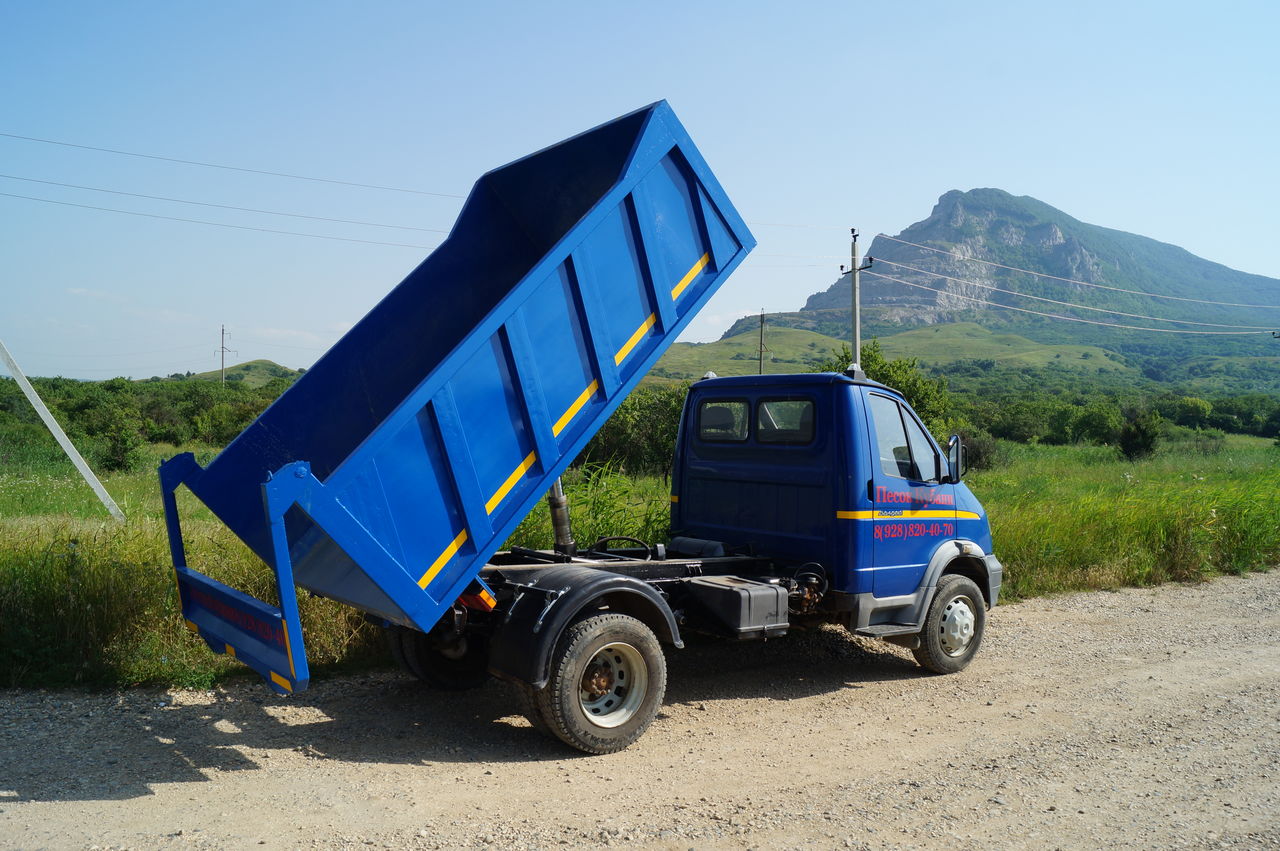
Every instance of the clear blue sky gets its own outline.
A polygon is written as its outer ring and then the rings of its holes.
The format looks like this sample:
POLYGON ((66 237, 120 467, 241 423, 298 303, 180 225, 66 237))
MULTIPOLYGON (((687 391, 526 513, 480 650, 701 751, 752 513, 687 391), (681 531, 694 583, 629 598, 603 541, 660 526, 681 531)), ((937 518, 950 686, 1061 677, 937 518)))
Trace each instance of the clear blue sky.
MULTIPOLYGON (((1280 50, 1280 3, 1246 3, 664 2, 643 3, 3 3, 0 11, 0 132, 171 157, 463 195, 481 172, 654 100, 668 98, 748 222, 821 225, 812 229, 754 225, 760 246, 696 321, 687 339, 715 339, 736 316, 793 309, 835 279, 850 227, 894 233, 928 215, 938 196, 950 189, 996 187, 1042 200, 1085 221, 1151 236, 1244 271, 1280 277, 1274 234, 1280 184, 1280 50)), ((226 323, 237 361, 265 357, 290 366, 307 366, 427 254, 427 250, 288 236, 144 218, 0 196, 0 335, 28 373, 99 379, 215 369, 219 326, 226 323)), ((294 219, 139 199, 15 180, 19 177, 243 207, 436 229, 452 225, 460 199, 358 189, 180 165, 0 137, 0 193, 262 228, 430 246, 440 234, 294 219)))

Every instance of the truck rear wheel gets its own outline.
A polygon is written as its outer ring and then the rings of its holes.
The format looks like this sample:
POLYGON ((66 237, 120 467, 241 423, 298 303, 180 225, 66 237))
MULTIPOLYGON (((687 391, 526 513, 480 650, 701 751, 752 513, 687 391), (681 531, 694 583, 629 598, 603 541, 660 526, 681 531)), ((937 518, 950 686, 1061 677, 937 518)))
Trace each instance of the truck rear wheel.
POLYGON ((395 659, 402 667, 430 687, 448 691, 468 690, 483 685, 488 679, 488 641, 484 636, 476 633, 464 634, 447 643, 435 636, 406 628, 392 628, 388 639, 395 659))
POLYGON ((560 638, 552 658, 548 685, 532 695, 542 726, 564 742, 587 753, 602 754, 620 751, 638 739, 647 729, 661 706, 666 684, 665 658, 653 632, 638 619, 618 613, 604 613, 573 623, 560 638))
POLYGON ((958 672, 966 667, 979 648, 985 631, 985 603, 978 586, 969 577, 953 574, 940 578, 920 636, 920 646, 912 652, 920 665, 933 672, 943 674, 958 672))

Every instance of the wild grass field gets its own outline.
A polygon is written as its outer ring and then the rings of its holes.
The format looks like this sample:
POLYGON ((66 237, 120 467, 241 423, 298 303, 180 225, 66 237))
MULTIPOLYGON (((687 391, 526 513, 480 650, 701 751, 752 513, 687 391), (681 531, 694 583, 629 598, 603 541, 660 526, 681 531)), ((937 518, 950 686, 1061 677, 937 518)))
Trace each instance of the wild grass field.
MULTIPOLYGON (((50 686, 76 684, 110 686, 155 683, 202 687, 227 674, 248 670, 224 656, 216 656, 182 626, 155 470, 106 475, 102 481, 129 519, 122 525, 112 520, 66 459, 43 452, 26 457, 7 457, 0 469, 0 685, 50 686)), ((587 543, 610 533, 656 540, 666 531, 669 487, 659 478, 629 478, 600 467, 564 477, 576 536, 587 543)), ((189 566, 261 599, 278 603, 271 572, 193 496, 179 488, 179 505, 189 566)), ((298 597, 311 668, 379 664, 387 659, 380 632, 349 607, 302 593, 298 597)), ((550 547, 553 539, 547 511, 533 511, 511 540, 525 546, 550 547)), ((177 449, 163 446, 151 449, 154 465, 177 449)), ((216 451, 207 447, 189 447, 203 463, 216 451)))
POLYGON ((989 511, 996 551, 1006 566, 1006 592, 1011 599, 1068 591, 1148 585, 1171 581, 1197 581, 1219 574, 1269 568, 1280 562, 1280 449, 1265 439, 1233 435, 1207 454, 1192 443, 1176 444, 1140 462, 1120 461, 1114 448, 1095 446, 1035 446, 1004 444, 1008 460, 992 469, 972 473, 966 480, 989 511))
MULTIPOLYGON (((1280 449, 1267 440, 1233 435, 1209 454, 1191 444, 1172 445, 1148 459, 1131 464, 1109 447, 1002 445, 1004 462, 969 476, 967 481, 989 510, 997 553, 1007 568, 1004 600, 1066 591, 1201 580, 1218 574, 1268 568, 1280 562, 1280 449)), ((156 481, 153 471, 106 476, 104 482, 130 519, 123 525, 111 521, 66 461, 43 454, 6 458, 0 469, 0 686, 127 685, 145 682, 205 687, 226 674, 247 670, 225 657, 212 654, 181 626, 156 481)), ((612 533, 659 541, 667 532, 668 485, 661 477, 627 477, 598 467, 566 476, 576 537, 585 543, 612 533)), ((194 498, 180 499, 189 564, 267 601, 274 596, 269 571, 194 498)), ((379 632, 343 605, 302 594, 300 600, 309 656, 317 668, 379 664, 385 659, 379 632)), ((552 544, 547 511, 535 510, 509 542, 541 548, 552 544)), ((154 461, 174 450, 157 446, 154 461)))

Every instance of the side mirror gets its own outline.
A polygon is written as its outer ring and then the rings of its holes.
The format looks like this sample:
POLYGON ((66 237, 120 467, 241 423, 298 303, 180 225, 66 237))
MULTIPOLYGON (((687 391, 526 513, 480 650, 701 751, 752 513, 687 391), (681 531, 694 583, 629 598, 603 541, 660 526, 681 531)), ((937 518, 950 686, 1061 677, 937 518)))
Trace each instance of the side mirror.
POLYGON ((965 472, 965 457, 964 446, 958 434, 952 434, 948 442, 947 449, 948 474, 946 479, 950 483, 959 483, 965 472))

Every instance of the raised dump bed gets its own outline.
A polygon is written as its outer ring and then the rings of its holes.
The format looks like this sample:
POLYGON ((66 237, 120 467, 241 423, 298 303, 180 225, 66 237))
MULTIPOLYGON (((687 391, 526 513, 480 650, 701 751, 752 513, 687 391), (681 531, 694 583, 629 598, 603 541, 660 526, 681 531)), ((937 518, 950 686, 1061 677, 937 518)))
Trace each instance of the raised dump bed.
POLYGON ((188 453, 172 458, 159 469, 184 618, 217 652, 232 652, 281 692, 305 689, 308 674, 293 585, 396 623, 428 631, 464 592, 489 597, 477 574, 489 558, 756 243, 669 106, 661 101, 488 173, 477 181, 449 237, 204 469, 188 453), (186 565, 174 493, 184 484, 275 571, 282 605, 273 607, 200 574, 186 565))

